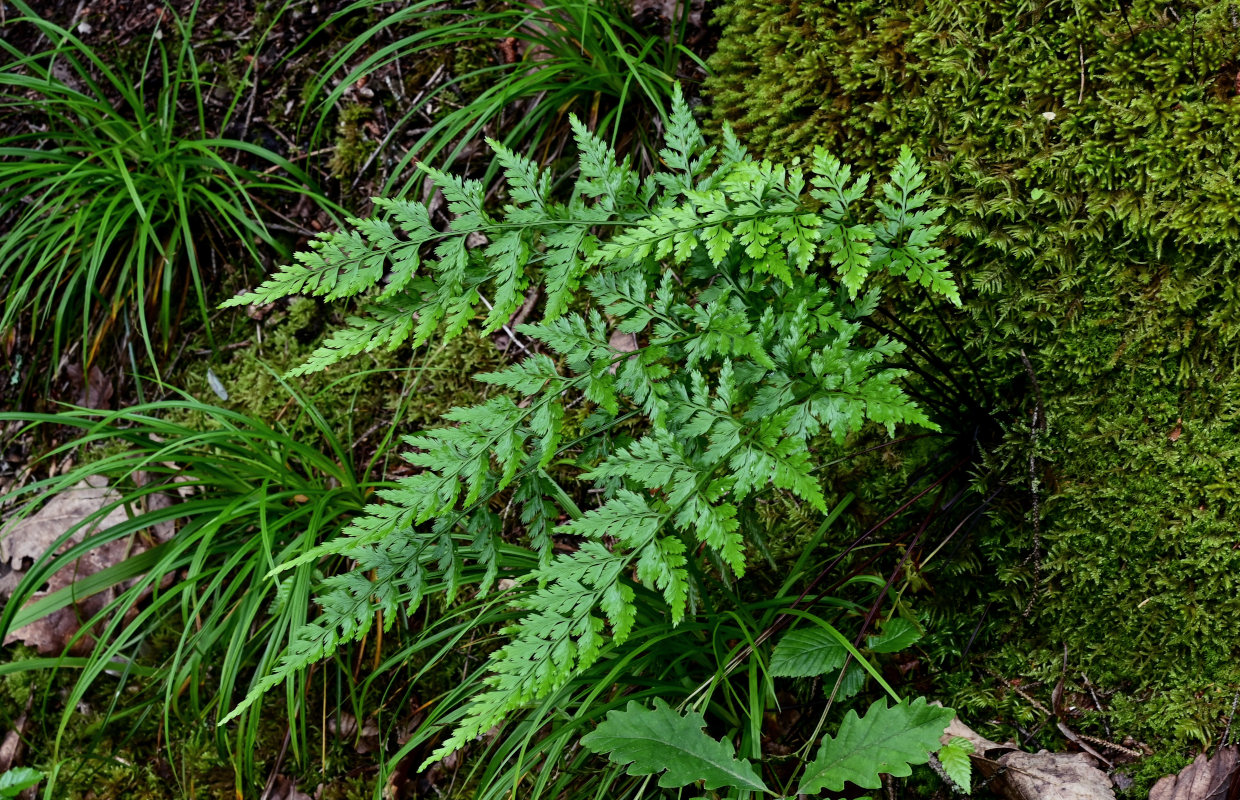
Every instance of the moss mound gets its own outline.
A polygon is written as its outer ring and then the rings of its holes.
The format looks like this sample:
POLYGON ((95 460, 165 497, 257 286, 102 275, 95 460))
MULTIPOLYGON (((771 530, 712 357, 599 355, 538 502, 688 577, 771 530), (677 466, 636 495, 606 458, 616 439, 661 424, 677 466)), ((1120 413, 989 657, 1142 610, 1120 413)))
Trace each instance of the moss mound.
MULTIPOLYGON (((1070 690, 1096 690, 1102 710, 1079 725, 1148 739, 1166 754, 1217 740, 1240 682, 1240 510, 1236 506, 1240 457, 1237 258, 1240 229, 1240 8, 1223 3, 1067 2, 733 0, 719 13, 724 29, 708 90, 716 121, 729 121, 750 146, 785 158, 824 144, 849 162, 884 168, 907 143, 929 164, 955 240, 950 251, 969 299, 958 323, 997 393, 1000 417, 1025 428, 1036 397, 1019 354, 1028 353, 1050 424, 1038 451, 1047 463, 1042 582, 1029 625, 991 654, 995 669, 1015 678, 1044 680, 1043 701, 1062 673, 1070 690)), ((945 340, 942 327, 912 306, 903 312, 930 342, 945 340)), ((1029 446, 1023 434, 1009 437, 1008 447, 1029 446)))

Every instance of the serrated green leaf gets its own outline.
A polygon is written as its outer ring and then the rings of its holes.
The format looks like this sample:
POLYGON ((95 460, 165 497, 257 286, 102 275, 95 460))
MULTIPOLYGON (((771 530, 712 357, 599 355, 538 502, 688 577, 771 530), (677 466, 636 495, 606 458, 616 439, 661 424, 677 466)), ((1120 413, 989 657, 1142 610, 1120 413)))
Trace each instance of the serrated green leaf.
POLYGON ((781 677, 813 677, 841 668, 848 653, 837 635, 817 626, 791 630, 783 636, 773 651, 770 664, 771 675, 781 677))
POLYGON ((902 617, 893 617, 884 624, 879 633, 868 638, 868 646, 871 651, 877 653, 894 653, 905 649, 918 641, 922 636, 922 632, 916 624, 902 617))
POLYGON ((971 794, 971 782, 972 770, 970 754, 974 752, 974 746, 970 741, 962 737, 956 736, 940 749, 937 755, 944 771, 953 783, 966 794, 971 794))
POLYGON ((654 708, 647 708, 631 700, 623 711, 611 711, 597 729, 582 738, 581 744, 592 751, 606 754, 613 763, 626 766, 627 773, 634 776, 659 774, 658 785, 664 788, 677 788, 701 781, 705 789, 710 790, 726 786, 761 792, 769 791, 752 764, 746 760, 737 758, 731 741, 713 739, 704 732, 705 720, 702 714, 692 711, 682 717, 660 698, 655 698, 654 708))
POLYGON ((833 691, 836 700, 845 700, 855 696, 865 687, 869 674, 865 668, 853 658, 847 664, 843 671, 842 680, 838 671, 824 678, 823 683, 824 694, 830 697, 833 691))
POLYGON ((939 748, 939 739, 955 714, 951 709, 928 705, 923 697, 909 703, 906 699, 889 708, 883 698, 872 704, 863 717, 858 717, 855 710, 849 710, 835 737, 824 737, 815 758, 807 767, 797 794, 814 794, 823 790, 841 791, 846 781, 862 788, 881 788, 881 773, 903 778, 911 774, 911 766, 928 762, 929 756, 939 748))

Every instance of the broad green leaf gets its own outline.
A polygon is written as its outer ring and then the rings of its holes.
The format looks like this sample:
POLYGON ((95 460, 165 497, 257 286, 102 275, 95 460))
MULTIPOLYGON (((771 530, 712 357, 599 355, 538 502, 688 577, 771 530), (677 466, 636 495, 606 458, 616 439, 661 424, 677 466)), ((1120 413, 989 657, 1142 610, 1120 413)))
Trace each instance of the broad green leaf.
POLYGON ((905 649, 919 640, 922 636, 922 632, 915 623, 901 617, 894 617, 883 625, 879 634, 869 637, 868 642, 869 649, 876 653, 894 653, 905 649))
POLYGON ((0 775, 0 798, 16 797, 23 791, 38 784, 44 777, 42 773, 37 770, 27 767, 18 767, 7 771, 0 775))
POLYGON ((969 755, 974 752, 974 745, 968 740, 958 736, 953 738, 941 748, 937 755, 942 766, 948 777, 966 794, 971 793, 971 763, 969 755))
POLYGON ((730 741, 712 739, 703 731, 705 720, 701 714, 693 711, 682 717, 660 698, 656 698, 654 708, 646 708, 634 701, 629 702, 624 711, 611 711, 596 730, 582 738, 581 744, 594 752, 605 753, 614 764, 626 765, 629 775, 650 775, 662 772, 657 783, 662 788, 675 788, 702 781, 706 790, 726 786, 758 791, 769 791, 750 761, 736 758, 734 747, 730 741))
MULTIPOLYGON (((839 683, 839 687, 835 695, 835 700, 842 700, 850 698, 859 693, 865 686, 868 675, 867 671, 854 659, 849 661, 844 671, 843 679, 839 683)), ((839 672, 835 671, 823 680, 824 693, 829 697, 839 678, 839 672)))
POLYGON ((854 709, 849 711, 835 737, 824 737, 814 760, 806 768, 797 794, 811 795, 824 790, 841 791, 847 781, 861 788, 875 789, 881 787, 880 774, 905 777, 911 774, 911 766, 928 762, 930 754, 939 749, 939 738, 955 715, 952 709, 928 705, 924 697, 909 703, 906 699, 889 708, 884 699, 877 700, 861 718, 854 709))
POLYGON ((847 655, 847 651, 837 636, 818 626, 791 630, 782 637, 772 653, 770 666, 771 674, 780 677, 811 677, 821 675, 841 667, 847 655))

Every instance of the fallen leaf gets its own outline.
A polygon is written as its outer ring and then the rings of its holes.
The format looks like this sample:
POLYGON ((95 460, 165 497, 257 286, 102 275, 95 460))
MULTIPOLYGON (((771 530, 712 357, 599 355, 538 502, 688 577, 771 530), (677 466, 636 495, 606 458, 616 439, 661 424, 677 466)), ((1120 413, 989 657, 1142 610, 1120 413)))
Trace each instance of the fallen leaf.
MULTIPOLYGON (((107 485, 107 480, 100 476, 91 476, 48 501, 39 511, 17 523, 0 537, 0 561, 6 562, 16 571, 28 566, 24 561, 37 559, 53 547, 59 537, 72 527, 109 504, 120 500, 119 495, 107 485)), ((119 506, 89 529, 78 530, 70 540, 71 543, 80 542, 85 533, 107 528, 124 521, 128 517, 123 507, 119 506)))
POLYGON ((1096 766, 1096 759, 1085 753, 1051 753, 1044 751, 1037 753, 1015 751, 1000 757, 999 762, 1005 770, 1001 784, 1007 797, 1013 800, 1099 800, 1103 798, 1114 800, 1115 796, 1108 775, 1096 766))
POLYGON ((367 718, 363 724, 356 742, 354 748, 357 753, 363 755, 378 751, 381 746, 381 740, 380 731, 377 722, 374 718, 367 718))
POLYGON ((7 731, 0 743, 0 773, 3 773, 19 765, 23 747, 23 739, 27 734, 29 726, 29 720, 28 713, 32 705, 28 701, 26 711, 14 723, 13 728, 7 731))
POLYGON ((328 732, 341 739, 346 739, 355 735, 357 731, 357 721, 355 716, 347 712, 343 712, 338 717, 334 715, 328 719, 327 726, 328 732))
POLYGON ((1233 745, 1220 749, 1212 759, 1201 754, 1177 775, 1163 777, 1152 788, 1149 796, 1150 800, 1233 800, 1240 795, 1240 748, 1233 745))
POLYGON ((342 712, 339 717, 333 716, 327 722, 328 732, 343 740, 352 740, 356 751, 360 754, 365 754, 377 751, 380 746, 380 730, 376 720, 372 717, 366 718, 359 731, 358 722, 355 716, 347 712, 342 712))
MULTIPOLYGON (((52 498, 36 513, 17 523, 0 540, 0 561, 7 562, 13 571, 1 581, 10 592, 34 561, 56 546, 57 541, 71 529, 121 499, 102 476, 91 476, 52 498)), ((81 622, 95 616, 139 579, 135 578, 78 600, 75 604, 55 611, 5 636, 4 644, 20 642, 34 648, 42 655, 57 655, 65 652, 81 628, 81 622)), ((127 536, 96 547, 55 572, 42 590, 31 597, 33 602, 147 550, 147 544, 141 537, 127 536)), ((58 548, 60 552, 82 541, 89 535, 127 521, 128 516, 124 506, 118 505, 100 519, 73 532, 58 548)), ((76 655, 88 653, 94 646, 93 637, 88 634, 77 639, 69 653, 76 655)), ((158 540, 166 540, 174 532, 172 527, 160 525, 150 533, 158 540)), ((148 497, 151 504, 159 504, 165 495, 155 494, 148 497)), ((128 613, 137 614, 134 607, 128 613)))
POLYGON ((975 747, 970 756, 977 773, 989 780, 991 789, 1001 793, 1010 800, 1116 800, 1108 775, 1097 767, 1095 759, 1086 753, 1052 753, 1045 751, 1030 753, 1019 750, 1014 744, 1002 744, 985 739, 956 718, 948 727, 941 740, 945 744, 957 736, 967 740, 975 747))
POLYGON ((107 409, 114 394, 114 388, 113 384, 98 366, 92 366, 84 372, 81 363, 73 362, 66 367, 65 373, 76 396, 74 401, 78 406, 97 409, 107 409))
MULTIPOLYGON (((609 348, 618 353, 629 353, 637 351, 640 347, 636 335, 632 333, 628 333, 618 330, 614 330, 611 334, 609 340, 609 348)), ((609 371, 614 375, 617 371, 619 362, 609 365, 609 371)))
POLYGON ((244 309, 245 315, 250 319, 256 321, 261 321, 269 315, 275 308, 274 304, 259 305, 257 304, 249 304, 244 309))

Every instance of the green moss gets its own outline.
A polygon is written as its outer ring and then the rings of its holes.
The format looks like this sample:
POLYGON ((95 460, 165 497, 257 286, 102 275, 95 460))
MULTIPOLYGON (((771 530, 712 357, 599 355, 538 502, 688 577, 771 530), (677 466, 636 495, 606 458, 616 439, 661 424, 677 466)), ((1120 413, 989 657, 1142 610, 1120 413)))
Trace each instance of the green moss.
MULTIPOLYGON (((725 27, 708 85, 715 120, 729 121, 752 147, 785 158, 824 144, 847 161, 877 168, 891 163, 900 144, 909 144, 929 164, 953 240, 950 250, 968 298, 965 311, 950 323, 978 361, 999 419, 1012 431, 999 453, 1015 465, 1028 447, 1027 424, 1037 397, 1019 357, 1028 353, 1051 424, 1038 453, 1047 462, 1042 583, 1029 621, 1020 616, 1029 593, 993 593, 990 618, 1018 622, 990 626, 994 671, 1054 686, 1068 650, 1068 676, 1085 673, 1102 694, 1104 710, 1079 721, 1089 732, 1148 738, 1159 751, 1158 769, 1173 766, 1189 747, 1217 739, 1240 679, 1240 653, 1236 487, 1240 433, 1237 423, 1237 236, 1240 232, 1240 161, 1233 152, 1240 133, 1240 18, 1228 4, 944 0, 827 2, 734 0, 719 13, 725 27)), ((933 348, 950 350, 944 328, 908 302, 897 310, 933 348)), ((996 560, 989 568, 1012 588, 1034 579, 1030 567, 996 560)), ((1005 690, 996 684, 988 694, 992 710, 1005 690)), ((1011 472, 1010 482, 1027 486, 1028 475, 1011 472)))
MULTIPOLYGON (((40 683, 33 703, 27 708, 24 700, 17 711, 28 710, 24 763, 56 778, 54 797, 69 800, 101 800, 106 797, 133 800, 164 800, 171 797, 257 797, 261 792, 261 782, 239 792, 233 767, 216 746, 214 725, 197 718, 183 718, 173 714, 169 728, 162 728, 162 710, 157 702, 133 709, 122 719, 107 719, 105 713, 111 706, 116 685, 101 682, 82 699, 69 720, 56 759, 54 741, 60 721, 58 703, 75 676, 63 671, 54 677, 47 671, 6 675, 0 686, 4 699, 0 709, 8 709, 10 688, 19 677, 25 687, 32 679, 40 683), (52 691, 44 693, 50 682, 52 691)), ((323 797, 338 800, 361 800, 371 796, 373 754, 358 753, 349 742, 312 725, 307 728, 308 748, 298 756, 286 754, 278 769, 305 791, 312 791, 317 784, 323 785, 323 797), (326 761, 320 762, 320 753, 326 753, 326 761)), ((289 722, 276 712, 263 719, 254 746, 260 765, 259 782, 275 767, 289 722)), ((122 689, 122 702, 144 693, 140 680, 122 689)), ((29 657, 29 653, 14 653, 11 661, 29 657)), ((11 729, 12 719, 0 719, 11 729)))
MULTIPOLYGON (((407 347, 392 351, 381 349, 344 361, 323 371, 284 382, 281 376, 304 361, 329 333, 342 324, 332 311, 316 301, 299 297, 253 325, 246 346, 222 352, 214 363, 205 359, 189 363, 173 377, 173 384, 202 400, 231 407, 302 438, 319 436, 314 420, 292 393, 296 392, 325 419, 328 428, 346 443, 362 440, 375 446, 394 423, 403 431, 439 425, 441 415, 454 406, 475 404, 485 387, 471 378, 476 373, 496 369, 505 359, 489 339, 467 332, 443 347, 410 351, 407 347), (215 375, 229 397, 222 401, 209 384, 208 369, 215 375)), ((247 335, 239 329, 233 338, 247 335)), ((208 423, 205 419, 187 422, 208 423)))
POLYGON ((370 155, 378 147, 378 142, 370 136, 366 123, 373 119, 374 113, 371 108, 357 103, 351 103, 344 106, 339 115, 337 130, 332 156, 328 163, 329 170, 334 177, 341 180, 350 179, 360 172, 370 155))

